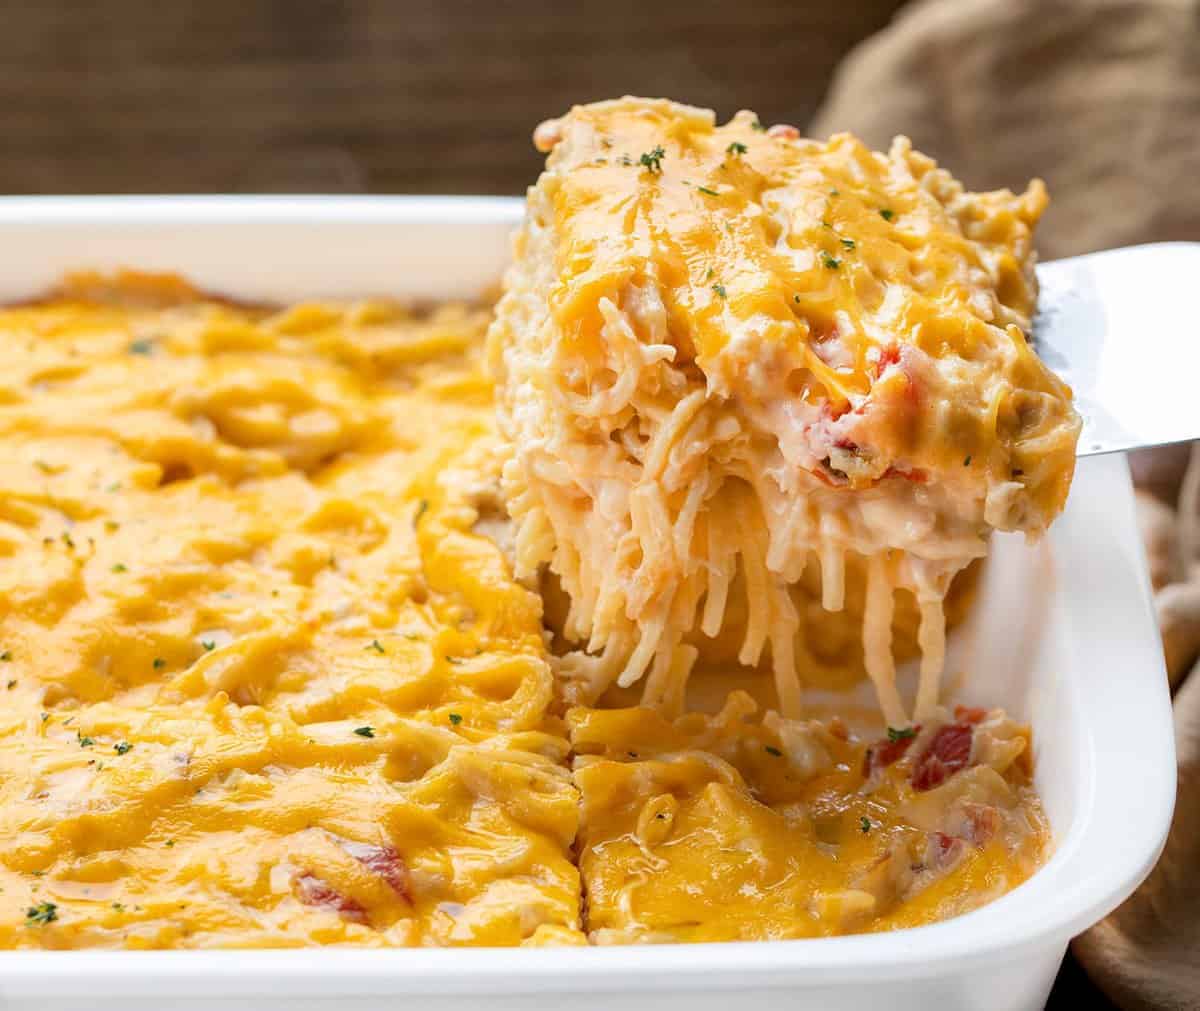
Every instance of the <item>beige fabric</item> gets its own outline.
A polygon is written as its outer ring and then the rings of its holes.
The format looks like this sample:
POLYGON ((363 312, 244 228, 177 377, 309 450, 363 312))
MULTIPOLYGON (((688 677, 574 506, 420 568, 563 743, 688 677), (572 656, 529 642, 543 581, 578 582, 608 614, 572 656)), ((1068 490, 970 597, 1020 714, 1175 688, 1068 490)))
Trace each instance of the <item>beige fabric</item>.
MULTIPOLYGON (((910 5, 888 29, 859 46, 844 62, 809 134, 820 137, 848 128, 878 148, 898 132, 907 134, 974 188, 1020 187, 1033 174, 1047 179, 1053 201, 1038 239, 1045 258, 1146 241, 1200 238, 1200 0, 1035 2, 1031 0, 926 0, 910 5)), ((1122 1008, 1200 1009, 1200 448, 1177 447, 1138 455, 1133 461, 1142 534, 1146 544, 1175 702, 1180 777, 1176 817, 1163 857, 1147 882, 1113 915, 1075 941, 1074 951, 1092 979, 1122 1008)))
POLYGON ((972 188, 1020 187, 1034 174, 1045 178, 1053 200, 1038 243, 1046 259, 1147 240, 1200 239, 1200 3, 1195 0, 931 0, 906 7, 893 25, 856 48, 840 67, 830 93, 809 130, 817 137, 848 127, 876 146, 885 145, 895 133, 907 133, 919 148, 940 159, 972 188))

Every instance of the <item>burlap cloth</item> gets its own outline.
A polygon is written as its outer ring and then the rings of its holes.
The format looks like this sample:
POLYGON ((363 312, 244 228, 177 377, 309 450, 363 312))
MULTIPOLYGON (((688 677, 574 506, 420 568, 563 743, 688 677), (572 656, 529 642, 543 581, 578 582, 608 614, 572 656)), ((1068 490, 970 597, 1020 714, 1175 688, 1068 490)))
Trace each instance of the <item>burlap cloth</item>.
MULTIPOLYGON (((840 67, 830 93, 808 132, 815 137, 850 129, 878 148, 902 132, 975 188, 1021 187, 1034 174, 1046 179, 1053 200, 1038 239, 1044 259, 1137 242, 1200 238, 1200 0, 1034 2, 1030 0, 924 0, 906 7, 889 28, 860 45, 840 67)), ((1200 646, 1200 444, 1141 455, 1133 460, 1140 512, 1175 702, 1179 771, 1177 810, 1166 851, 1146 884, 1114 914, 1074 942, 1073 950, 1092 980, 1123 1008, 1200 1009, 1200 646)), ((1178 409, 1200 411, 1200 401, 1178 409)))

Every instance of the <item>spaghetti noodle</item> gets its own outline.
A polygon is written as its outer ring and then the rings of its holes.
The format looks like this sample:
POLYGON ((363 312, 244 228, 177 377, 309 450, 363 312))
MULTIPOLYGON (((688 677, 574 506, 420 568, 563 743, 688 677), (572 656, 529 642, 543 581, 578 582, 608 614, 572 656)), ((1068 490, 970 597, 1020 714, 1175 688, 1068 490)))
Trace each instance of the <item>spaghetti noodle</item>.
POLYGON ((791 128, 764 129, 748 111, 717 128, 711 112, 667 102, 627 98, 580 107, 538 128, 534 141, 549 154, 546 171, 528 193, 528 210, 488 342, 501 426, 512 448, 503 477, 516 532, 516 566, 524 579, 549 566, 571 601, 562 632, 578 646, 559 661, 569 700, 590 704, 611 686, 644 682, 644 703, 678 713, 697 652, 691 638, 727 633, 736 594, 742 599, 739 661, 750 666, 769 656, 781 713, 800 715, 806 626, 798 614, 797 589, 809 567, 818 569, 822 607, 834 613, 846 606, 846 568, 865 568, 864 657, 885 717, 895 727, 908 723, 908 710, 896 687, 891 637, 897 591, 916 598, 922 663, 913 716, 923 719, 936 708, 945 637, 944 599, 956 574, 985 553, 991 529, 1018 530, 1037 538, 1064 505, 1080 426, 1067 387, 1042 365, 1026 339, 1036 298, 1032 235, 1047 198, 1039 180, 1022 193, 971 193, 900 137, 887 154, 874 153, 846 134, 824 143, 799 138, 791 128))

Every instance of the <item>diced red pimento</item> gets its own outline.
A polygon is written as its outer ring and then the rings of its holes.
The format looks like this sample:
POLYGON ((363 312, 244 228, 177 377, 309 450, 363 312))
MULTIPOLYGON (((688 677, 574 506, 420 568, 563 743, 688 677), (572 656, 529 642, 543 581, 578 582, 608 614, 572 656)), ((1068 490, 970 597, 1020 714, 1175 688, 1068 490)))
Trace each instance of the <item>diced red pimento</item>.
POLYGON ((896 732, 889 732, 889 737, 879 740, 868 748, 864 756, 862 772, 864 779, 869 779, 880 770, 895 763, 905 755, 920 729, 919 725, 906 731, 896 732))
POLYGON ((293 886, 300 901, 307 905, 336 911, 344 919, 358 923, 367 923, 366 910, 355 900, 339 892, 322 879, 309 872, 304 872, 293 876, 293 886))
POLYGON ((952 775, 969 765, 973 740, 973 728, 970 723, 956 722, 945 725, 939 729, 926 749, 917 760, 912 770, 911 783, 915 790, 924 791, 936 788, 952 775))
POLYGON ((955 719, 960 722, 975 724, 981 723, 987 716, 988 710, 977 707, 970 707, 962 705, 956 705, 954 712, 955 719))

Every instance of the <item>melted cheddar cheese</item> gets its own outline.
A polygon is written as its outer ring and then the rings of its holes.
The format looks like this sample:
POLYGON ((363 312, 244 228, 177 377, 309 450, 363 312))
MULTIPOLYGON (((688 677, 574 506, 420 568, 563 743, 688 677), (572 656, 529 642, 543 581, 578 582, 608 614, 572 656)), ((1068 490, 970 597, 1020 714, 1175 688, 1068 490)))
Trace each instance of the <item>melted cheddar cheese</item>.
MULTIPOLYGON (((79 276, 53 299, 0 310, 0 693, 0 948, 495 945, 786 937, 896 928, 950 916, 1016 884, 1039 862, 1048 839, 1030 783, 1025 733, 996 714, 972 717, 970 746, 941 754, 938 733, 964 721, 941 714, 883 761, 841 726, 758 715, 745 694, 733 692, 720 713, 670 719, 649 708, 567 708, 536 592, 512 576, 513 532, 504 514, 491 382, 479 369, 487 311, 452 304, 419 314, 389 302, 307 303, 283 310, 206 299, 177 279, 126 274, 117 282, 79 276), (925 753, 950 763, 933 783, 925 753)), ((830 664, 849 630, 828 620, 830 664)))
POLYGON ((895 929, 947 918, 979 906, 1025 880, 1044 861, 1049 833, 1030 785, 1026 733, 998 712, 961 710, 911 734, 869 743, 853 738, 840 721, 795 723, 771 716, 752 721, 755 705, 745 693, 733 692, 717 716, 690 714, 672 722, 650 709, 572 710, 569 716, 583 802, 579 857, 592 939, 598 943, 778 939, 895 929))
POLYGON ((542 642, 538 598, 513 582, 498 548, 471 527, 498 507, 490 490, 491 389, 476 365, 486 312, 450 306, 418 318, 392 303, 306 304, 278 312, 216 304, 173 284, 132 277, 114 299, 88 278, 54 301, 0 312, 4 367, 0 391, 0 674, 8 683, 0 730, 0 945, 159 947, 333 944, 516 944, 580 938, 578 876, 570 858, 578 808, 542 642))

